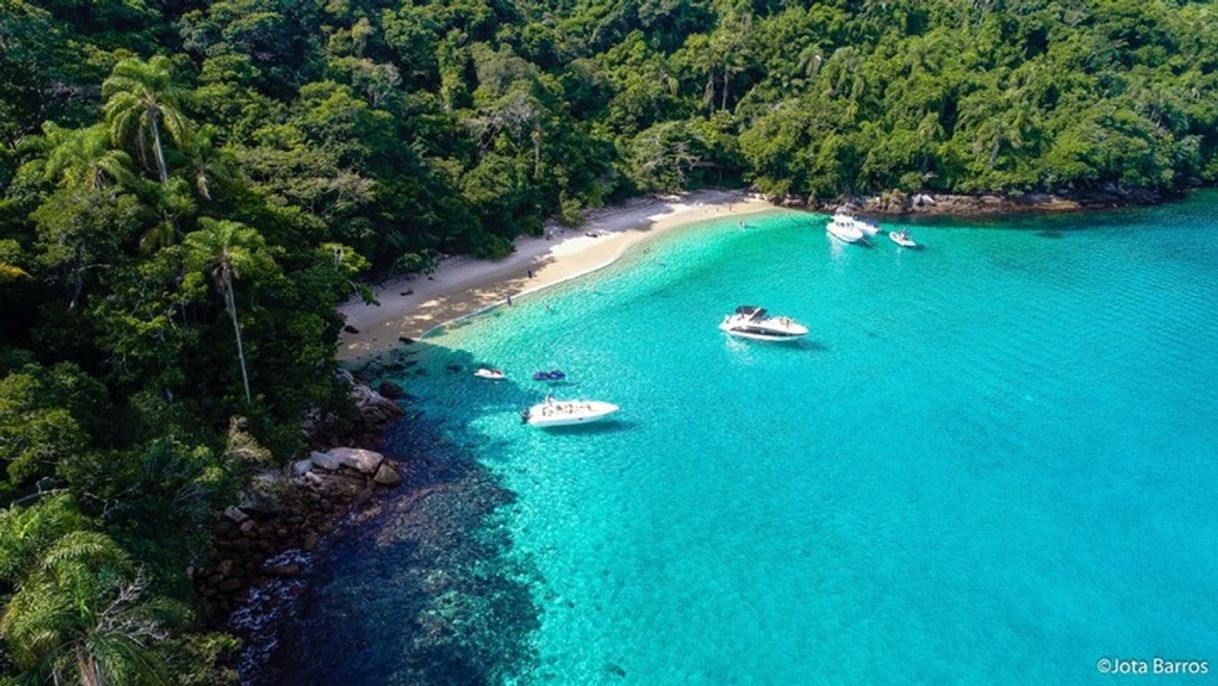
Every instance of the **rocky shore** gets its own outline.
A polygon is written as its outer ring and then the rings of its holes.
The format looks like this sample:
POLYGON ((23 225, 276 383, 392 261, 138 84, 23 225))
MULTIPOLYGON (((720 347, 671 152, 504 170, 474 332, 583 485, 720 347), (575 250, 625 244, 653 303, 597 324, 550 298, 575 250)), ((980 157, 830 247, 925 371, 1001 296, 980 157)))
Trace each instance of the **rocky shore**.
MULTIPOLYGON (((382 429, 403 414, 397 403, 343 371, 339 376, 349 387, 355 413, 353 417, 323 416, 315 412, 301 424, 311 451, 283 469, 257 473, 238 505, 227 508, 215 523, 213 550, 206 565, 188 570, 206 619, 221 625, 231 613, 249 600, 251 588, 302 573, 299 562, 281 560, 285 551, 313 552, 324 537, 347 521, 360 521, 377 513, 376 492, 400 484, 403 466, 375 451, 382 429)), ((396 386, 383 389, 393 395, 396 386)))
POLYGON ((876 195, 856 198, 811 199, 796 195, 768 198, 772 203, 786 207, 832 212, 841 207, 860 213, 892 216, 911 215, 934 216, 979 216, 1035 212, 1067 212, 1110 209, 1121 207, 1158 204, 1166 198, 1157 191, 1146 189, 1126 189, 1114 187, 1108 189, 1083 191, 1061 190, 1050 193, 1012 193, 954 194, 910 193, 891 191, 876 195))

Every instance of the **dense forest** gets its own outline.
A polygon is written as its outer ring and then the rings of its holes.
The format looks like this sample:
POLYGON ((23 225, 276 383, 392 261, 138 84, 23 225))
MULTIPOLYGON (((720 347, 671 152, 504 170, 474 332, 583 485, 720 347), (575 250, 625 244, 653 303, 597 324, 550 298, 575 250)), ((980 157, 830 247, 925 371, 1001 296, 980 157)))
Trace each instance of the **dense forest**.
POLYGON ((1218 12, 1207 3, 1159 0, 836 0, 822 3, 787 0, 0 0, 0 507, 0 683, 225 684, 236 678, 224 659, 235 643, 198 616, 185 570, 207 552, 209 524, 263 463, 280 464, 301 448, 300 420, 307 408, 344 408, 347 393, 334 377, 339 300, 368 293, 359 280, 425 270, 442 254, 506 255, 516 235, 539 232, 548 218, 574 224, 585 209, 643 192, 722 184, 822 198, 881 191, 1029 191, 1069 187, 1178 189, 1218 178, 1218 12))

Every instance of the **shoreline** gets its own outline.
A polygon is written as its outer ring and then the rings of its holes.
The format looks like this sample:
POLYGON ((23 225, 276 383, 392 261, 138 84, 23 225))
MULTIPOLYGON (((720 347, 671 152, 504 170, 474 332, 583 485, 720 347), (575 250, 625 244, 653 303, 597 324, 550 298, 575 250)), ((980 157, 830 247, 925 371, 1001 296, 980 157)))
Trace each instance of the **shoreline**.
POLYGON ((516 239, 514 253, 498 261, 461 256, 444 257, 434 272, 390 279, 373 288, 379 305, 368 305, 353 297, 337 308, 346 325, 356 330, 341 332, 335 357, 341 364, 370 359, 408 339, 414 341, 435 329, 487 311, 509 301, 600 270, 618 261, 631 247, 651 237, 704 220, 786 210, 832 213, 839 206, 860 214, 894 218, 920 216, 972 218, 1011 215, 1074 213, 1159 204, 1172 199, 1154 191, 1060 191, 1053 193, 908 194, 894 191, 852 199, 810 200, 800 196, 768 197, 742 189, 709 189, 671 195, 638 197, 621 204, 587 211, 585 221, 573 228, 546 223, 546 237, 523 236, 516 239))
POLYGON ((340 363, 370 358, 400 343, 402 338, 418 339, 432 329, 478 314, 516 297, 533 293, 605 268, 619 260, 629 248, 645 240, 703 220, 741 216, 783 209, 743 190, 703 190, 675 196, 637 198, 623 205, 596 209, 578 227, 565 228, 547 224, 546 231, 552 238, 524 237, 517 239, 515 252, 498 262, 458 256, 444 259, 432 274, 393 279, 373 289, 380 305, 370 305, 351 299, 337 309, 347 324, 357 332, 343 331, 336 355, 340 363))
POLYGON ((1107 210, 1162 204, 1180 196, 1149 189, 1111 189, 1078 191, 1066 189, 1020 193, 1006 192, 946 193, 910 193, 892 190, 859 197, 841 197, 824 200, 790 194, 767 198, 776 206, 820 212, 831 213, 840 206, 858 213, 892 218, 924 216, 967 218, 1035 214, 1056 214, 1107 210))

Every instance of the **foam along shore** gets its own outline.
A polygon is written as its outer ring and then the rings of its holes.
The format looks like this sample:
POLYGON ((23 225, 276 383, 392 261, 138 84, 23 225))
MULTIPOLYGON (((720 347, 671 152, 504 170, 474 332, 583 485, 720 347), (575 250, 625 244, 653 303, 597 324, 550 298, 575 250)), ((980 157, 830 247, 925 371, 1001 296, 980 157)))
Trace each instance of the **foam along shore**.
POLYGON ((518 297, 591 272, 613 263, 631 246, 648 237, 700 220, 755 213, 776 208, 768 202, 741 191, 707 190, 676 196, 640 198, 621 206, 602 208, 588 213, 588 221, 575 228, 546 227, 550 237, 521 237, 516 241, 514 254, 497 261, 458 257, 444 259, 430 276, 418 275, 388 282, 375 289, 379 305, 369 305, 354 299, 339 306, 339 312, 358 333, 343 333, 339 342, 338 359, 353 360, 372 355, 399 343, 399 337, 419 338, 430 329, 506 302, 507 297, 518 297))

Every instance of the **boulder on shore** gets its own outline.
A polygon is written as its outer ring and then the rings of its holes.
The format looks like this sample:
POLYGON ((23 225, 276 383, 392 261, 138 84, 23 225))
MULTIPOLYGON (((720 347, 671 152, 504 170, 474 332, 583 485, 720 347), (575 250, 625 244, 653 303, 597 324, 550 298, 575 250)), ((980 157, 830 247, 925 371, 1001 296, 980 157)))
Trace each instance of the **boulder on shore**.
POLYGON ((366 420, 378 424, 384 423, 403 414, 402 410, 391 400, 374 390, 363 384, 356 384, 351 387, 351 398, 358 411, 366 420))
POLYGON ((368 475, 375 474, 385 458, 382 454, 374 451, 359 448, 339 447, 326 452, 337 460, 340 464, 368 475))
POLYGON ((291 474, 296 477, 302 476, 309 471, 313 466, 312 458, 294 461, 291 466, 291 474))
POLYGON ((249 519, 249 516, 239 508, 235 506, 230 506, 224 510, 224 516, 236 524, 240 524, 249 519))
POLYGON ((334 471, 338 470, 341 466, 341 462, 338 457, 329 452, 325 452, 313 451, 309 459, 313 466, 323 469, 334 471))
POLYGON ((386 461, 379 466, 372 480, 377 484, 384 486, 395 486, 401 482, 402 478, 394 467, 386 461))

